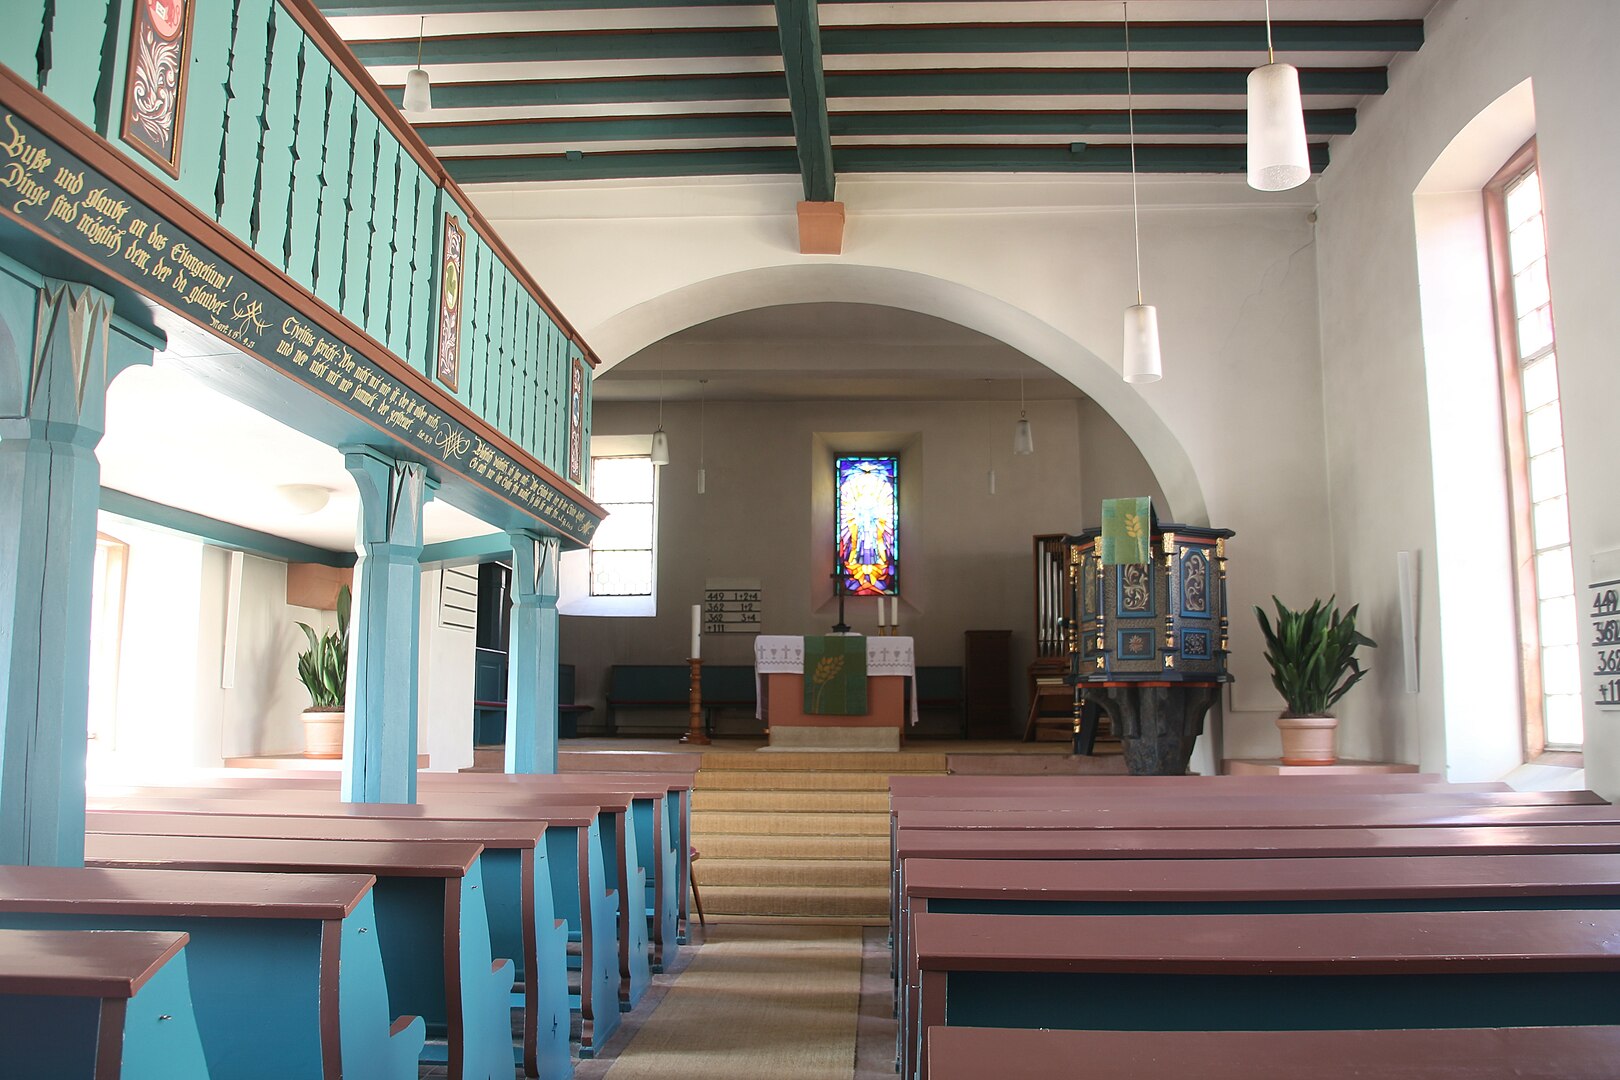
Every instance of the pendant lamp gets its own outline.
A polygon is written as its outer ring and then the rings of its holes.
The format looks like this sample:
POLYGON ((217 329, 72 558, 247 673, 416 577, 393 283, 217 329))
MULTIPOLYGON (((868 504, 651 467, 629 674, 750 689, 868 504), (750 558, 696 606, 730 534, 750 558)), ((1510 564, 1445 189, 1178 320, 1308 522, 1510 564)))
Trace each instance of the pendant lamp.
POLYGON ((1298 71, 1293 65, 1275 62, 1268 0, 1266 0, 1267 64, 1252 70, 1247 79, 1247 178, 1250 186, 1261 191, 1281 191, 1301 186, 1311 174, 1298 71))
POLYGON ((420 118, 427 116, 432 110, 431 93, 429 76, 421 66, 422 47, 425 28, 425 16, 419 26, 418 65, 407 73, 402 102, 402 111, 407 117, 420 118))
POLYGON ((1020 419, 1016 422, 1013 443, 1013 453, 1017 455, 1028 455, 1033 454, 1034 450, 1031 423, 1028 421, 1025 409, 1024 386, 1024 376, 1020 374, 1020 419))
MULTIPOLYGON (((994 420, 994 412, 992 406, 988 422, 988 430, 993 437, 987 439, 987 479, 988 493, 992 496, 996 494, 996 474, 994 466, 993 438, 994 420)), ((992 404, 993 379, 986 379, 986 398, 987 406, 992 404)))
POLYGON ((1123 355, 1122 372, 1124 381, 1134 383, 1158 381, 1162 376, 1162 369, 1156 307, 1143 302, 1135 137, 1134 132, 1134 107, 1128 6, 1126 2, 1124 35, 1127 79, 1127 97, 1133 206, 1133 230, 1137 286, 1137 303, 1124 311, 1123 355))
POLYGON ((668 438, 662 427, 664 398, 662 385, 660 385, 659 412, 659 419, 658 426, 652 437, 650 456, 651 464, 655 466, 664 466, 670 464, 670 458, 668 438))

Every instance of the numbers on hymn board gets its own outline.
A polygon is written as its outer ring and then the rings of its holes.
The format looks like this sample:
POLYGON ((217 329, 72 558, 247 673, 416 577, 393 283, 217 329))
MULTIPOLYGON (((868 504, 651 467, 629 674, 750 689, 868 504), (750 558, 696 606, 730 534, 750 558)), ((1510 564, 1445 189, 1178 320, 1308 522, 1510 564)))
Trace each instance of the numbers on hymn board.
POLYGON ((1591 625, 1592 673, 1601 679, 1596 685, 1595 706, 1612 708, 1620 705, 1620 581, 1595 581, 1589 586, 1590 600, 1588 619, 1591 625))

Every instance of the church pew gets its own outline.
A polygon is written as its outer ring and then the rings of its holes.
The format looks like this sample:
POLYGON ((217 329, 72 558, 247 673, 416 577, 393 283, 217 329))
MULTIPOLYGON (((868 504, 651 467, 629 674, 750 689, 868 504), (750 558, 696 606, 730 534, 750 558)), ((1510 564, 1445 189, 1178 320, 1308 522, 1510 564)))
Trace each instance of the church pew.
POLYGON ((209 1074, 193 1009, 184 948, 189 935, 177 932, 0 930, 0 1059, 0 1074, 18 1080, 208 1080, 209 1074))
POLYGON ((376 928, 391 1008, 423 1017, 430 1041, 422 1059, 428 1063, 451 1062, 451 1074, 469 1080, 509 1080, 512 1068, 510 1003, 515 967, 510 959, 492 957, 484 894, 482 845, 474 843, 175 836, 88 833, 84 844, 88 866, 134 869, 284 873, 349 873, 373 875, 376 928))
MULTIPOLYGON (((688 831, 690 776, 673 779, 661 776, 605 776, 586 781, 564 780, 554 775, 487 773, 419 773, 418 789, 423 797, 432 792, 480 791, 533 794, 544 796, 606 794, 631 796, 638 863, 648 882, 643 914, 649 920, 650 972, 662 972, 666 946, 673 951, 680 942, 681 882, 689 879, 689 868, 682 869, 691 849, 683 843, 688 831), (686 798, 672 793, 684 790, 686 798)), ((207 786, 236 789, 254 789, 290 787, 335 791, 339 781, 331 770, 253 770, 224 770, 208 774, 207 786)))
POLYGON ((86 832, 159 836, 189 836, 430 842, 455 841, 483 844, 483 881, 492 956, 513 957, 515 968, 515 1006, 522 1009, 524 1021, 520 1063, 527 1076, 567 1077, 570 1070, 570 998, 567 973, 567 923, 556 919, 545 836, 547 823, 534 821, 488 822, 343 818, 316 818, 188 813, 120 813, 88 811, 86 832))
POLYGON ((606 801, 618 810, 604 810, 601 798, 541 806, 515 798, 480 799, 475 791, 463 799, 441 795, 430 804, 345 804, 324 791, 293 788, 280 790, 219 788, 144 789, 165 795, 90 796, 89 809, 122 812, 222 813, 288 817, 482 821, 542 820, 548 824, 546 840, 555 912, 568 923, 569 938, 581 944, 581 1057, 591 1058, 617 1027, 634 955, 641 956, 641 972, 647 971, 645 920, 629 920, 623 913, 616 882, 618 854, 629 843, 629 858, 634 861, 634 828, 625 835, 628 799, 606 801), (622 935, 642 923, 634 941, 622 935))
POLYGON ((1502 781, 1448 783, 1439 774, 1425 773, 1382 774, 1321 776, 1289 774, 1270 776, 1148 776, 1069 774, 1013 775, 929 774, 890 776, 890 795, 909 796, 946 795, 978 789, 1016 793, 1030 792, 1108 790, 1151 790, 1160 792, 1231 791, 1298 793, 1313 791, 1417 791, 1439 788, 1449 790, 1494 791, 1513 790, 1502 781))
POLYGON ((1157 1032, 1147 1039, 1138 1032, 1033 1030, 937 1027, 929 1031, 930 1080, 1064 1080, 1077 1075, 1076 1062, 1083 1062, 1086 1080, 1145 1080, 1163 1077, 1195 1077, 1201 1080, 1440 1080, 1493 1076, 1532 1080, 1612 1080, 1620 1053, 1620 1027, 1548 1027, 1529 1028, 1263 1032, 1157 1032))
POLYGON ((292 1076, 327 1080, 415 1080, 426 1031, 421 1017, 401 1017, 391 1025, 387 989, 377 938, 371 875, 176 873, 167 871, 0 866, 0 927, 15 929, 180 931, 190 935, 186 953, 195 1017, 212 1080, 285 1080, 292 1076))
POLYGON ((909 947, 918 918, 929 913, 992 915, 1223 915, 1245 913, 1572 909, 1620 909, 1620 853, 1609 854, 1448 857, 1097 861, 909 860, 897 939, 903 977, 898 997, 902 1057, 916 1046, 917 960, 909 947))
MULTIPOLYGON (((919 978, 918 1030, 952 1026, 1142 1031, 1449 1028, 1615 1025, 1620 1019, 1620 911, 1501 910, 1338 914, 1021 916, 921 914, 914 925, 919 978)), ((922 1042, 917 1076, 928 1078, 927 1041, 922 1042)))

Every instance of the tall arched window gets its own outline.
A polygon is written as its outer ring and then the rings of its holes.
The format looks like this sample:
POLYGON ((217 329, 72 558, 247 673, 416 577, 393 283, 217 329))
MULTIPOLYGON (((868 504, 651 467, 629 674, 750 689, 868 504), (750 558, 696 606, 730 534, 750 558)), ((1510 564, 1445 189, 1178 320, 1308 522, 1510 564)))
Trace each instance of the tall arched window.
POLYGON ((1533 140, 1518 151, 1484 189, 1501 369, 1525 715, 1526 751, 1533 756, 1547 749, 1578 749, 1583 742, 1578 635, 1554 323, 1549 281, 1547 243, 1538 164, 1533 140))

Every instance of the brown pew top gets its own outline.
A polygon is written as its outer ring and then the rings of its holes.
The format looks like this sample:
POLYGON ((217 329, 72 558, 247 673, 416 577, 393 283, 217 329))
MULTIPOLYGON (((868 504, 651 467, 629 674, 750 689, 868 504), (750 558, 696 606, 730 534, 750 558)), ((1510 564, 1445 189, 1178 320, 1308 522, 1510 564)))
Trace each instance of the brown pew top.
POLYGON ((187 836, 222 836, 307 839, 395 841, 457 841, 479 843, 488 849, 532 849, 543 843, 547 823, 531 821, 475 821, 431 819, 319 818, 240 814, 209 814, 158 812, 124 813, 89 811, 86 816, 87 832, 187 836))
POLYGON ((980 810, 994 812, 1021 810, 1087 810, 1104 807, 1121 810, 1170 808, 1223 811, 1227 808, 1263 809, 1302 806, 1326 809, 1349 809, 1380 805, 1433 808, 1468 808, 1502 806, 1548 806, 1609 805, 1602 797, 1591 791, 1521 792, 1471 792, 1329 793, 1315 792, 1285 793, 1213 792, 1169 793, 1158 790, 1116 793, 1095 791, 1075 793, 968 793, 957 796, 891 796, 891 813, 913 810, 980 810))
POLYGON ((304 798, 286 798, 287 792, 257 791, 226 792, 219 789, 182 789, 196 795, 181 794, 181 789, 161 789, 175 794, 162 797, 132 796, 90 796, 87 806, 92 810, 138 813, 147 812, 191 813, 330 818, 484 821, 529 821, 549 823, 554 826, 587 827, 597 820, 599 812, 597 805, 563 804, 542 808, 526 805, 516 809, 498 804, 463 804, 437 799, 431 808, 418 804, 360 804, 339 802, 330 792, 300 792, 304 798))
POLYGON ((108 998, 131 998, 168 961, 189 942, 189 934, 177 932, 70 930, 0 930, 0 994, 108 998))
MULTIPOLYGON (((594 806, 603 812, 627 813, 636 796, 621 792, 589 791, 545 793, 514 789, 488 789, 468 787, 441 788, 431 786, 418 789, 416 806, 430 806, 487 803, 519 808, 546 808, 556 806, 594 806)), ((297 799, 337 802, 339 785, 319 779, 298 778, 270 779, 237 778, 210 785, 191 787, 135 786, 118 788, 117 792, 135 796, 196 798, 297 799)), ((665 793, 660 789, 656 794, 661 798, 665 793)), ((371 804, 376 805, 410 805, 406 804, 371 804)))
POLYGON ((964 1027, 934 1027, 928 1033, 931 1080, 1062 1080, 1076 1075, 1076 1062, 1083 1062, 1087 1080, 1159 1080, 1166 1077, 1196 1077, 1200 1080, 1341 1080, 1459 1080, 1463 1077, 1509 1076, 1524 1080, 1613 1080, 1620 1055, 1620 1027, 1573 1027, 1441 1030, 1156 1032, 1146 1039, 1142 1032, 984 1029, 964 1027))
POLYGON ((1004 830, 904 829, 898 835, 896 853, 900 859, 1146 859, 1281 858, 1321 856, 1440 855, 1504 855, 1524 853, 1620 852, 1619 823, 1582 825, 1373 828, 1251 829, 1234 832, 1219 828, 1166 830, 1004 830))
POLYGON ((1527 854, 1508 856, 1449 857, 1098 861, 960 860, 911 859, 906 866, 905 893, 909 896, 990 900, 1010 898, 1047 901, 1125 900, 1140 902, 1413 898, 1443 899, 1454 896, 1527 897, 1561 895, 1614 895, 1620 892, 1620 854, 1527 854))
POLYGON ((896 815, 898 828, 1013 829, 1173 829, 1222 827, 1230 829, 1450 826, 1544 824, 1620 823, 1620 811, 1611 805, 1475 807, 1409 807, 1383 802, 1371 806, 1346 808, 1317 808, 1297 802, 1275 807, 1234 806, 1217 810, 1205 807, 1102 807, 1067 810, 1056 809, 991 811, 961 810, 903 810, 896 815))
MULTIPOLYGON (((597 791, 614 794, 627 793, 642 798, 665 797, 669 792, 689 791, 693 785, 689 774, 600 773, 587 775, 533 774, 509 774, 498 772, 421 772, 417 774, 418 787, 488 789, 516 788, 541 794, 554 794, 597 791)), ((294 782, 300 786, 338 787, 340 777, 333 769, 292 768, 229 768, 198 771, 196 786, 273 786, 278 782, 294 782)))
POLYGON ((1016 917, 925 913, 914 916, 915 950, 921 970, 1257 975, 1463 974, 1485 971, 1545 972, 1620 971, 1620 910, 1485 910, 1467 911, 1332 914, 1063 916, 1027 915, 1016 917))
POLYGON ((1240 776, 1156 776, 1035 774, 1031 775, 924 774, 920 775, 896 774, 889 777, 889 790, 896 795, 948 794, 976 789, 1030 791, 1065 790, 1152 790, 1164 793, 1171 791, 1256 791, 1293 792, 1304 790, 1366 790, 1370 791, 1451 790, 1504 791, 1512 788, 1501 781, 1450 784, 1436 774, 1314 775, 1240 776))
POLYGON ((658 777, 619 779, 594 783, 552 782, 552 776, 539 777, 498 773, 467 773, 463 774, 419 774, 418 791, 453 792, 465 790, 510 792, 527 796, 580 798, 624 795, 645 799, 661 799, 681 789, 658 777))
POLYGON ((89 833, 85 840, 87 864, 106 867, 265 871, 279 873, 364 873, 380 877, 457 878, 466 876, 482 854, 482 845, 474 843, 261 838, 89 833))
POLYGON ((179 916, 269 918, 305 920, 335 920, 347 917, 374 886, 375 878, 368 874, 275 874, 240 872, 181 874, 152 869, 26 867, 0 866, 0 911, 27 912, 67 912, 90 915, 179 916))

